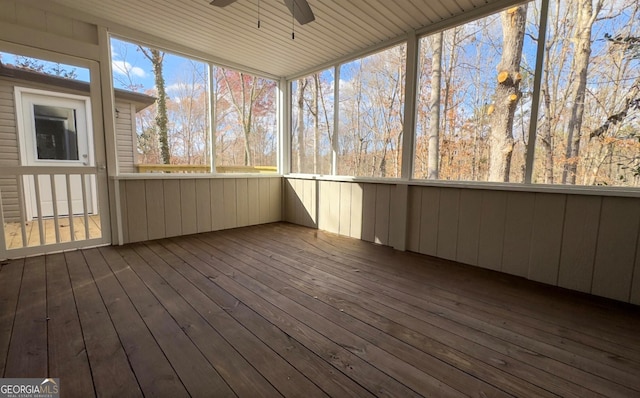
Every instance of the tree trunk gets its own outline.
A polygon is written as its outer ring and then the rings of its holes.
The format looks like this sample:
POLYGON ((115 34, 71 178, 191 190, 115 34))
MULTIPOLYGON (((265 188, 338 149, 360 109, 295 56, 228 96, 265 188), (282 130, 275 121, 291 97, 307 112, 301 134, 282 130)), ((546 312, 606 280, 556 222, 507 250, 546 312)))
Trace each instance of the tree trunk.
POLYGON ((262 87, 258 91, 256 87, 258 78, 252 76, 249 85, 249 101, 247 101, 247 83, 245 80, 246 75, 243 73, 239 73, 239 80, 240 102, 236 97, 232 86, 227 75, 227 71, 223 69, 222 76, 224 82, 231 102, 239 117, 239 121, 242 126, 244 138, 244 166, 252 166, 254 161, 251 151, 251 146, 250 141, 252 133, 253 111, 253 106, 258 98, 261 94, 264 87, 262 87))
POLYGON ((439 139, 440 117, 440 97, 441 85, 442 63, 442 53, 443 33, 441 32, 432 37, 432 59, 431 82, 431 90, 429 106, 430 114, 430 125, 428 137, 428 162, 427 179, 438 179, 439 139))
MULTIPOLYGON (((242 84, 242 116, 244 135, 244 144, 245 148, 244 165, 247 166, 251 166, 253 165, 251 153, 250 138, 251 132, 253 101, 252 101, 247 105, 245 89, 246 89, 245 76, 243 73, 240 73, 240 77, 242 84)), ((255 78, 254 76, 251 86, 250 99, 252 100, 254 95, 255 85, 255 78)))
POLYGON ((304 164, 306 160, 305 151, 305 147, 304 130, 305 126, 304 119, 304 95, 307 83, 306 79, 298 79, 297 102, 298 109, 297 132, 298 149, 297 158, 297 170, 300 174, 304 169, 304 164))
POLYGON ((554 175, 553 138, 552 130, 551 126, 553 117, 551 106, 551 99, 548 90, 548 84, 544 83, 542 93, 545 106, 545 114, 541 128, 541 137, 540 141, 544 154, 545 159, 544 178, 544 182, 547 184, 553 184, 554 180, 554 175))
POLYGON ((461 28, 453 28, 451 31, 451 42, 450 57, 448 61, 448 67, 445 72, 444 83, 444 99, 442 102, 441 124, 439 132, 439 141, 442 140, 442 144, 439 149, 440 153, 438 154, 439 160, 438 164, 439 168, 439 176, 446 179, 451 168, 450 155, 450 145, 448 145, 448 136, 453 130, 454 121, 450 120, 450 108, 452 108, 452 99, 453 95, 452 84, 454 70, 457 64, 458 47, 458 35, 461 28))
POLYGON ((158 131, 158 138, 160 146, 161 157, 164 164, 170 164, 170 153, 168 141, 168 121, 166 101, 166 94, 165 83, 163 75, 163 65, 164 53, 155 49, 146 49, 140 46, 139 47, 142 52, 152 63, 157 94, 157 103, 156 124, 158 131))
POLYGON ((569 97, 570 115, 567 125, 567 137, 566 158, 562 178, 562 183, 575 184, 580 144, 587 80, 588 67, 591 51, 591 33, 593 24, 603 2, 599 0, 594 8, 591 0, 580 0, 577 4, 577 11, 575 35, 572 40, 574 41, 574 56, 570 75, 574 78, 569 97))
POLYGON ((521 78, 520 67, 524 39, 527 5, 524 4, 502 12, 501 17, 503 33, 503 51, 501 59, 497 66, 498 76, 498 83, 496 87, 494 111, 491 115, 491 130, 489 138, 490 148, 488 181, 499 181, 508 182, 510 173, 514 142, 512 129, 515 110, 521 95, 519 88, 521 78))

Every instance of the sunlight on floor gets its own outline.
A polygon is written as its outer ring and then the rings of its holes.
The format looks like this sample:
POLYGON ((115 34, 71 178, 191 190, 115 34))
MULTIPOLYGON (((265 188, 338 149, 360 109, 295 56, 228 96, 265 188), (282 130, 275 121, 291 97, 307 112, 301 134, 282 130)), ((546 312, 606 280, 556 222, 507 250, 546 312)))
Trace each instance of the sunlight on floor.
MULTIPOLYGON (((7 249, 15 249, 25 247, 40 246, 40 230, 37 219, 25 223, 26 245, 24 245, 22 237, 21 226, 20 222, 9 222, 5 223, 4 230, 7 249)), ((84 216, 73 216, 74 237, 76 241, 102 237, 100 219, 99 215, 92 215, 87 218, 89 233, 89 237, 86 236, 85 220, 84 216)), ((56 243, 55 223, 53 219, 44 219, 42 223, 45 241, 45 244, 52 244, 56 243)), ((60 243, 71 242, 71 230, 68 216, 59 218, 59 227, 60 243)))

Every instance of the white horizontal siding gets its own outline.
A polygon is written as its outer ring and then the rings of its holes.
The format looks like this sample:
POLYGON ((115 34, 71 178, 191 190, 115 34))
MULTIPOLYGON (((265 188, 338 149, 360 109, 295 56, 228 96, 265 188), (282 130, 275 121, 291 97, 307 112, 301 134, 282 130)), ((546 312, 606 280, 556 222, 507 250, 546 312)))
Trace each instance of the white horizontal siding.
POLYGON ((116 102, 115 106, 118 111, 116 121, 116 145, 118 162, 119 172, 124 173, 130 173, 135 172, 134 163, 135 165, 133 134, 132 127, 133 125, 132 116, 132 104, 121 102, 116 102))
MULTIPOLYGON (((19 163, 19 149, 17 137, 16 122, 13 85, 4 80, 0 79, 0 167, 5 166, 17 166, 19 163)), ((14 221, 19 219, 17 192, 17 186, 15 177, 2 177, 0 180, 0 192, 4 213, 5 221, 14 221)))

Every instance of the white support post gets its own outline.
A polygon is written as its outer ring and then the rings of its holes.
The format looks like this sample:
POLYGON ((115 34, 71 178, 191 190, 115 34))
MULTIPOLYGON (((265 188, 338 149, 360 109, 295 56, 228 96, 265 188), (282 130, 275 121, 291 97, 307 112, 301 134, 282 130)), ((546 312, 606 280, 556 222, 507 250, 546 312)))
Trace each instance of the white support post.
MULTIPOLYGON (((416 97, 418 78, 418 66, 419 44, 417 34, 413 31, 408 34, 406 47, 406 69, 403 129, 401 179, 410 180, 413 176, 414 155, 415 151, 416 97)), ((408 195, 409 187, 404 184, 397 184, 393 191, 391 215, 391 238, 390 243, 396 250, 406 251, 408 216, 408 195)))
POLYGON ((117 179, 113 181, 114 191, 115 212, 115 216, 118 221, 115 229, 117 241, 116 243, 119 245, 124 245, 124 236, 122 214, 120 187, 121 180, 117 179))
POLYGON ((113 84, 111 64, 110 43, 109 35, 107 29, 99 26, 98 30, 100 47, 99 76, 91 75, 91 83, 100 82, 99 87, 102 99, 102 108, 104 128, 107 166, 107 171, 109 176, 114 176, 118 171, 117 167, 116 144, 115 99, 114 101, 113 84))
MULTIPOLYGON (((106 162, 107 177, 112 177, 118 174, 116 143, 115 104, 113 86, 111 58, 110 49, 111 49, 109 32, 106 27, 98 26, 98 35, 100 52, 99 61, 99 76, 91 75, 92 93, 94 85, 98 82, 102 101, 102 114, 104 130, 106 162)), ((102 235, 105 236, 105 222, 102 221, 109 219, 111 228, 111 241, 117 241, 117 243, 122 244, 122 224, 120 204, 118 191, 119 187, 117 181, 106 181, 109 188, 106 198, 110 210, 108 215, 101 214, 101 219, 102 235)), ((81 179, 84 181, 84 175, 81 179)))
POLYGON ((279 80, 278 89, 278 167, 278 172, 281 174, 289 174, 291 171, 291 120, 290 83, 284 78, 279 80))
POLYGON ((337 165, 338 159, 338 147, 339 125, 339 104, 340 100, 339 96, 340 74, 340 70, 341 66, 339 64, 335 66, 334 83, 334 119, 333 128, 332 151, 332 158, 331 175, 338 175, 337 165))
POLYGON ((541 5, 540 26, 539 24, 538 40, 533 91, 530 116, 530 122, 528 138, 528 144, 525 168, 525 184, 531 184, 532 180, 532 176, 535 157, 535 150, 537 126, 537 121, 539 112, 540 98, 540 92, 546 40, 548 13, 549 0, 542 0, 541 5))
POLYGON ((413 178, 413 172, 415 148, 416 104, 417 100, 416 96, 418 80, 418 67, 419 45, 418 37, 416 36, 415 31, 408 34, 406 54, 406 68, 403 129, 401 178, 407 180, 413 178))
POLYGON ((217 93, 216 91, 217 83, 214 78, 214 65, 208 62, 208 71, 209 97, 208 95, 210 119, 208 132, 210 145, 209 146, 209 150, 210 172, 216 174, 216 135, 217 131, 216 114, 217 111, 216 106, 216 99, 217 93))

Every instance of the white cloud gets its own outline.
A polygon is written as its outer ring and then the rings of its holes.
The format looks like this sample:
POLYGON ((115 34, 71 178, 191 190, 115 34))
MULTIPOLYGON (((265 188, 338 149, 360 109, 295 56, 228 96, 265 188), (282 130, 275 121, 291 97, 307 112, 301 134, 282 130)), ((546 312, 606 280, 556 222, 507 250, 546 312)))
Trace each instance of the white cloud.
POLYGON ((176 83, 166 86, 166 91, 170 93, 178 93, 188 89, 187 85, 183 83, 176 83))
POLYGON ((187 93, 191 93, 196 92, 203 89, 202 85, 198 83, 189 83, 180 82, 167 85, 165 90, 169 93, 178 94, 187 93))
POLYGON ((341 78, 339 81, 339 87, 340 89, 344 89, 348 88, 353 87, 352 81, 343 79, 341 78))
POLYGON ((141 68, 133 66, 129 63, 123 60, 116 60, 112 61, 112 70, 119 74, 125 75, 130 74, 130 75, 142 78, 146 76, 145 71, 141 68))

